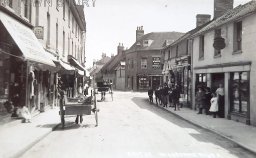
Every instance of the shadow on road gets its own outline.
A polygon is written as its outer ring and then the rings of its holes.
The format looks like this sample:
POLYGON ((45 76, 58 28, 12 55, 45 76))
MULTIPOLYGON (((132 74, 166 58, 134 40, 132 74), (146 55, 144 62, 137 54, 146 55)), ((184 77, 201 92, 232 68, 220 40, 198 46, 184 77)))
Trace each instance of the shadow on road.
MULTIPOLYGON (((187 121, 180 118, 170 112, 167 111, 159 107, 155 104, 149 102, 148 98, 144 97, 133 97, 132 100, 136 105, 142 109, 147 110, 157 115, 173 124, 174 124, 182 128, 184 128, 184 130, 190 131, 192 132, 188 132, 190 135, 198 141, 201 142, 214 144, 223 148, 230 152, 230 153, 239 157, 243 155, 243 157, 247 157, 248 156, 242 154, 246 151, 241 148, 236 144, 223 137, 209 131, 200 127, 193 125, 187 121)), ((247 151, 246 152, 250 153, 253 155, 251 152, 247 151)))

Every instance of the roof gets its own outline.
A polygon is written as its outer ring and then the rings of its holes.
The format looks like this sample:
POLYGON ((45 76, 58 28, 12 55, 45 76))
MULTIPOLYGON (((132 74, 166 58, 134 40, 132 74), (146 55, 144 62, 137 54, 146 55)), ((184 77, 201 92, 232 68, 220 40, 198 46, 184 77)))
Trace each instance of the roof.
POLYGON ((123 60, 125 56, 124 55, 123 53, 120 53, 116 55, 117 56, 112 57, 110 61, 104 65, 102 69, 100 70, 105 71, 105 70, 108 71, 115 70, 115 68, 119 65, 121 60, 123 60))
POLYGON ((208 31, 219 27, 223 25, 234 21, 240 18, 255 12, 256 10, 256 1, 254 0, 242 5, 240 5, 233 9, 228 11, 224 14, 218 18, 214 20, 206 26, 204 27, 192 36, 194 37, 204 33, 208 31))
POLYGON ((196 32, 198 31, 210 23, 212 22, 211 21, 207 22, 206 23, 195 28, 189 31, 182 36, 178 39, 170 44, 164 47, 167 48, 171 46, 173 46, 181 42, 182 41, 187 39, 196 32))
POLYGON ((162 48, 162 46, 165 41, 166 40, 170 41, 174 41, 178 39, 178 38, 184 34, 185 33, 175 32, 152 32, 144 35, 130 47, 127 51, 128 53, 131 52, 145 50, 161 50, 162 48), (152 40, 152 43, 148 45, 150 46, 143 47, 143 41, 145 41, 146 40, 152 40), (140 46, 137 45, 140 44, 140 46))
POLYGON ((95 68, 90 72, 90 76, 92 76, 96 74, 100 71, 103 66, 104 65, 97 65, 96 68, 95 68))
POLYGON ((101 57, 103 58, 99 60, 97 62, 96 60, 96 65, 102 65, 106 64, 110 59, 111 61, 111 58, 107 56, 103 56, 105 57, 101 57))

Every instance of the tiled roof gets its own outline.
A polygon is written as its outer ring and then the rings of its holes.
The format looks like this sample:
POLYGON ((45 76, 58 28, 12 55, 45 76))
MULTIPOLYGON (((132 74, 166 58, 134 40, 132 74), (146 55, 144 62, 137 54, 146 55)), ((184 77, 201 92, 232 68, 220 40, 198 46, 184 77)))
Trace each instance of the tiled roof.
POLYGON ((242 5, 240 5, 233 9, 226 12, 225 14, 218 18, 214 20, 206 26, 192 36, 194 37, 204 33, 205 32, 219 27, 227 23, 232 22, 238 19, 251 13, 252 13, 256 12, 256 1, 254 0, 242 5))
POLYGON ((127 52, 131 52, 145 50, 158 50, 162 49, 162 46, 165 41, 165 40, 174 41, 178 39, 179 37, 183 35, 183 33, 177 32, 153 32, 144 35, 130 47, 127 51, 127 52), (145 41, 146 40, 151 40, 153 41, 149 46, 143 47, 143 41, 145 41), (139 44, 140 46, 137 45, 139 44))
POLYGON ((116 66, 120 63, 120 61, 124 59, 124 54, 122 53, 117 54, 116 56, 112 57, 110 61, 104 65, 102 69, 100 70, 104 71, 107 70, 108 71, 115 70, 116 66))

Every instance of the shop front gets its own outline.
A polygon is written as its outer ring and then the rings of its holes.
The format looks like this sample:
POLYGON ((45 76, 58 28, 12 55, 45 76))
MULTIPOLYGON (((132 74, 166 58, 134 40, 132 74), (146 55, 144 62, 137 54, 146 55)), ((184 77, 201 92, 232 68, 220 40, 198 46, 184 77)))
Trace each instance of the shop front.
POLYGON ((221 115, 223 112, 223 116, 218 116, 225 118, 230 119, 248 124, 250 124, 250 90, 251 92, 250 85, 250 68, 251 70, 250 62, 242 62, 238 63, 221 64, 224 66, 218 65, 214 65, 206 67, 195 67, 195 90, 193 96, 194 98, 197 86, 207 87, 211 88, 211 92, 215 93, 217 89, 221 84, 224 89, 224 107, 219 109, 224 110, 218 114, 221 115))
POLYGON ((49 58, 49 54, 45 51, 40 43, 35 36, 33 32, 29 27, 24 25, 3 12, 0 12, 0 50, 0 70, 2 75, 0 77, 0 84, 2 88, 0 89, 1 107, 3 102, 12 101, 14 105, 18 107, 27 106, 32 111, 39 110, 40 106, 37 104, 39 99, 38 97, 41 90, 38 85, 42 77, 40 71, 46 71, 51 68, 55 68, 55 65, 51 59, 49 58))

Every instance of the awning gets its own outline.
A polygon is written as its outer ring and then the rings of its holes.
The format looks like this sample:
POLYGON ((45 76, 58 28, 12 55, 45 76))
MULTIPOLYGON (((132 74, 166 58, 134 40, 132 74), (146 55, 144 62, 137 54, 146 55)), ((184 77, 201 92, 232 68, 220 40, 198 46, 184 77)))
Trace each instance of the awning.
POLYGON ((15 42, 19 48, 23 55, 26 60, 33 61, 51 66, 55 67, 55 65, 51 59, 50 58, 49 54, 45 51, 43 47, 36 37, 32 30, 21 23, 15 20, 11 17, 7 15, 2 12, 0 12, 0 20, 15 42))
POLYGON ((62 67, 66 70, 71 71, 77 70, 75 69, 76 68, 72 66, 60 60, 59 59, 59 63, 61 66, 62 67))
POLYGON ((69 60, 70 64, 83 71, 85 71, 85 69, 77 60, 72 57, 69 57, 69 60))
POLYGON ((85 72, 78 69, 77 70, 78 74, 82 76, 86 75, 83 73, 85 72))

